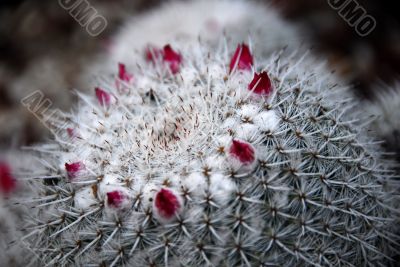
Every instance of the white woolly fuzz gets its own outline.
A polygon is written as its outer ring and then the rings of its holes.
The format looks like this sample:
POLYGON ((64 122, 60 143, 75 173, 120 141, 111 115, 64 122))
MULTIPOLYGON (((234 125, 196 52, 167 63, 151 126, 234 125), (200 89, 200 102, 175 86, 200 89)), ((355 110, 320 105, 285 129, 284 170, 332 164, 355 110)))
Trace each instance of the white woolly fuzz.
MULTIPOLYGON (((218 172, 226 167, 226 156, 223 154, 222 149, 225 151, 228 147, 219 146, 218 149, 219 150, 215 149, 220 153, 207 157, 205 160, 204 168, 206 168, 208 169, 203 171, 207 172, 207 170, 210 172, 218 172)), ((227 143, 230 144, 230 143, 231 142, 227 143)))
POLYGON ((75 192, 74 201, 74 205, 77 209, 81 210, 86 211, 90 209, 97 204, 98 204, 97 193, 95 188, 86 187, 75 192))
POLYGON ((242 106, 239 114, 242 121, 245 122, 251 122, 256 115, 258 115, 261 108, 256 105, 248 104, 243 106, 242 106))
POLYGON ((267 110, 269 111, 264 111, 254 116, 253 121, 254 125, 256 125, 261 131, 270 132, 271 132, 277 129, 279 124, 280 120, 275 111, 271 110, 267 110))
POLYGON ((144 209, 148 209, 148 208, 152 207, 154 200, 154 196, 159 189, 160 187, 152 183, 147 183, 143 188, 141 194, 141 203, 144 209))
POLYGON ((203 195, 207 185, 206 177, 201 173, 193 172, 195 173, 192 173, 185 178, 183 180, 183 185, 188 189, 189 193, 199 196, 199 195, 203 195))
MULTIPOLYGON (((229 117, 223 122, 222 127, 223 128, 227 130, 227 131, 231 131, 236 128, 240 121, 238 118, 233 117, 229 117)), ((221 142, 226 144, 226 141, 222 141, 221 139, 221 142)), ((228 139, 230 139, 229 136, 228 139)))
POLYGON ((248 140, 253 140, 257 139, 258 136, 259 138, 259 127, 253 124, 244 123, 237 127, 235 131, 235 136, 239 138, 239 139, 248 140))
POLYGON ((212 199, 217 203, 221 204, 225 203, 231 199, 236 189, 236 186, 234 182, 228 178, 221 174, 214 174, 210 176, 210 182, 209 180, 210 185, 209 190, 211 194, 212 199))

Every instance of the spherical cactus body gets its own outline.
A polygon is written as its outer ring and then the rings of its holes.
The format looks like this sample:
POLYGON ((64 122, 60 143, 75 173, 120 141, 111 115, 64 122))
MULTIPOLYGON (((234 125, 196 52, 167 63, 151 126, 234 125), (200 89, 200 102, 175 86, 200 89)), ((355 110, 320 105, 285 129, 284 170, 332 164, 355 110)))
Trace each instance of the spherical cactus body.
MULTIPOLYGON (((264 60, 256 57, 248 43, 229 44, 224 48, 211 48, 201 42, 197 44, 167 46, 149 54, 145 46, 133 62, 120 62, 113 75, 101 80, 91 96, 78 93, 81 103, 67 116, 68 128, 57 129, 54 142, 37 149, 38 165, 28 182, 35 194, 30 204, 34 206, 26 220, 28 231, 23 239, 36 254, 41 264, 63 266, 378 266, 389 263, 398 245, 396 230, 399 215, 397 186, 390 161, 383 158, 380 147, 370 135, 367 124, 354 107, 358 103, 324 68, 306 57, 288 56, 278 53, 264 60)), ((65 125, 55 120, 54 125, 65 125)))

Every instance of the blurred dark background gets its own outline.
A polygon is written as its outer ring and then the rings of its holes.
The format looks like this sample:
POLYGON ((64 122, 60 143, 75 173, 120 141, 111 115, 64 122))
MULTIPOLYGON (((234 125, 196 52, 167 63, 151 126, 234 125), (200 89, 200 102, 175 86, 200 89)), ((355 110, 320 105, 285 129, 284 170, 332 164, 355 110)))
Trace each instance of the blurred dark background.
POLYGON ((356 0, 377 22, 377 26, 368 36, 362 37, 339 16, 338 12, 329 7, 328 0, 273 0, 274 4, 280 7, 285 17, 295 23, 299 23, 305 26, 312 41, 318 52, 327 57, 332 65, 337 67, 341 74, 349 77, 350 81, 354 84, 358 92, 365 97, 372 97, 371 91, 375 86, 377 81, 381 80, 387 83, 391 83, 399 77, 400 71, 400 26, 399 5, 398 1, 382 0, 378 1, 374 0, 356 0))
MULTIPOLYGON (((106 49, 110 37, 123 23, 125 19, 160 4, 161 0, 92 0, 88 1, 108 20, 108 28, 98 37, 90 37, 80 25, 54 0, 29 1, 25 0, 1 0, 0 5, 0 143, 8 148, 15 145, 30 144, 43 139, 46 133, 39 124, 21 105, 19 101, 27 94, 24 88, 39 89, 45 92, 47 97, 53 100, 56 107, 67 109, 74 100, 69 90, 80 87, 78 76, 86 65, 100 52, 106 49)), ((353 84, 359 96, 363 98, 373 98, 376 85, 381 82, 392 84, 400 75, 400 17, 398 13, 397 1, 381 0, 357 0, 377 22, 377 27, 369 36, 361 37, 329 5, 327 0, 272 0, 263 2, 276 6, 287 20, 304 28, 304 35, 317 53, 328 61, 332 68, 353 84)))

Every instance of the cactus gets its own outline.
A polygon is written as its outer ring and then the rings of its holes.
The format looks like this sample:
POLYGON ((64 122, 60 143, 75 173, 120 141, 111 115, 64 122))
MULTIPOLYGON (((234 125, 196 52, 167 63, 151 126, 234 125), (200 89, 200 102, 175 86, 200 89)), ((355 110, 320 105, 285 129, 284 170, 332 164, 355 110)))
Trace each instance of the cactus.
POLYGON ((17 156, 19 161, 25 164, 28 162, 26 158, 21 160, 22 156, 14 151, 2 151, 0 154, 0 226, 0 266, 24 266, 24 259, 21 255, 21 251, 23 251, 23 247, 15 241, 20 237, 21 233, 18 229, 18 222, 21 221, 21 216, 25 213, 17 206, 11 205, 10 200, 12 197, 17 195, 19 190, 19 185, 14 176, 13 171, 16 167, 15 164, 10 164, 11 162, 15 163, 17 156))
POLYGON ((9 220, 9 211, 3 202, 4 202, 3 197, 4 194, 8 194, 12 191, 15 186, 15 181, 11 175, 9 165, 5 162, 0 162, 0 219, 1 217, 0 224, 0 263, 4 263, 8 260, 7 253, 5 253, 7 246, 7 242, 8 232, 10 232, 10 226, 11 224, 9 220))
POLYGON ((395 148, 398 151, 400 151, 400 147, 398 145, 400 138, 400 113, 396 111, 398 111, 400 107, 400 84, 399 82, 391 86, 376 86, 375 91, 375 97, 373 101, 365 101, 365 110, 378 118, 373 122, 373 127, 377 129, 379 137, 387 141, 391 149, 395 148))
POLYGON ((22 239, 36 255, 41 265, 52 266, 367 266, 383 266, 392 262, 391 258, 399 246, 396 226, 399 222, 398 199, 398 184, 392 170, 394 163, 382 157, 381 149, 368 130, 369 122, 354 108, 358 103, 343 85, 337 84, 334 76, 307 56, 275 54, 265 59, 255 58, 250 47, 244 43, 219 50, 200 43, 196 45, 167 45, 163 48, 148 48, 133 62, 122 62, 114 74, 101 79, 92 97, 77 92, 80 99, 77 109, 65 115, 67 126, 58 118, 53 121, 55 135, 53 143, 32 148, 39 160, 38 165, 26 179, 33 192, 26 201, 32 209, 26 219, 26 233, 22 239))

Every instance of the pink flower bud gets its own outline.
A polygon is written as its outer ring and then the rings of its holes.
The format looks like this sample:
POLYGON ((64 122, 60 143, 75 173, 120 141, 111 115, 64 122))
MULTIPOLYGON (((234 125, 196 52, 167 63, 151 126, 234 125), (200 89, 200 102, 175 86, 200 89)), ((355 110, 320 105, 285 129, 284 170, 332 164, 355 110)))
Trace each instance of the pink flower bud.
POLYGON ((95 93, 97 98, 100 105, 104 107, 109 107, 111 105, 112 95, 98 87, 96 88, 95 89, 95 93))
POLYGON ((123 81, 128 83, 132 81, 133 80, 133 76, 132 74, 127 72, 126 67, 124 64, 120 63, 118 65, 119 70, 118 77, 118 78, 123 81))
POLYGON ((253 57, 248 46, 243 43, 238 45, 236 50, 231 60, 230 65, 230 74, 234 69, 241 70, 251 70, 251 69, 253 65, 253 57))
POLYGON ((173 50, 171 46, 168 44, 161 49, 151 45, 148 45, 145 52, 145 56, 147 61, 155 63, 158 59, 162 59, 163 63, 167 64, 173 74, 175 74, 179 72, 181 61, 182 63, 182 56, 177 52, 173 50))
POLYGON ((267 73, 267 72, 264 71, 260 73, 254 73, 254 77, 253 79, 248 86, 248 89, 255 93, 255 94, 264 95, 268 95, 272 90, 272 86, 271 81, 267 73))
POLYGON ((78 135, 77 131, 73 128, 67 128, 66 131, 67 129, 67 133, 70 138, 76 138, 78 135))
POLYGON ((165 45, 163 49, 163 61, 168 64, 170 69, 173 74, 175 74, 179 71, 182 58, 180 54, 174 51, 170 45, 168 44, 169 45, 165 45))
POLYGON ((120 63, 118 65, 119 70, 118 75, 118 77, 115 82, 118 92, 123 93, 129 92, 129 88, 123 83, 132 83, 134 76, 133 78, 133 74, 127 72, 126 67, 124 64, 120 63))
POLYGON ((5 194, 8 194, 15 190, 16 186, 16 181, 12 175, 11 176, 11 171, 10 167, 7 163, 3 162, 0 162, 0 191, 5 194))
POLYGON ((65 168, 67 172, 68 178, 72 179, 77 177, 81 171, 85 168, 85 165, 81 162, 75 162, 70 164, 66 163, 65 164, 65 168))
POLYGON ((162 220, 170 220, 175 217, 175 216, 180 210, 182 206, 182 201, 180 197, 176 193, 169 189, 163 188, 159 191, 158 191, 155 197, 154 206, 155 215, 162 220))
POLYGON ((237 140, 233 140, 229 150, 229 154, 233 157, 238 160, 243 164, 245 165, 249 165, 253 163, 255 159, 255 151, 252 145, 246 142, 237 140))
POLYGON ((113 191, 105 193, 107 194, 107 202, 108 206, 115 208, 121 208, 123 203, 126 198, 125 194, 120 191, 113 191))

